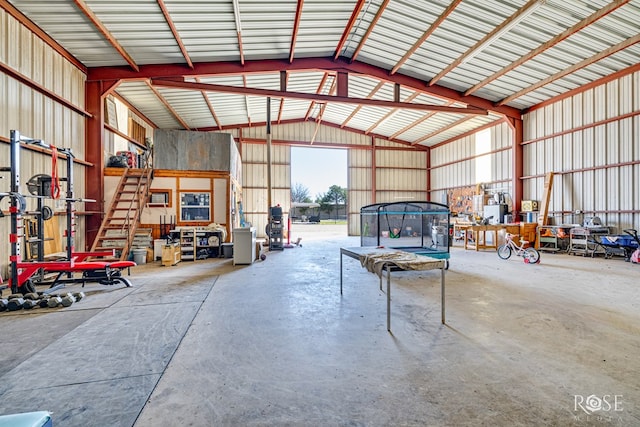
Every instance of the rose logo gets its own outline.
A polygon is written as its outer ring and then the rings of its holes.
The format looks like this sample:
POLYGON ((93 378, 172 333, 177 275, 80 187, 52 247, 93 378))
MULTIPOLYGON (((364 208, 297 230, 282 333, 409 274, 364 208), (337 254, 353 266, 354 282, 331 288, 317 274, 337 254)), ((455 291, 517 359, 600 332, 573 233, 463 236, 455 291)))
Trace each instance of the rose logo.
POLYGON ((591 395, 586 398, 585 406, 584 404, 584 409, 592 413, 596 411, 598 411, 602 409, 603 403, 602 399, 594 395, 591 395))

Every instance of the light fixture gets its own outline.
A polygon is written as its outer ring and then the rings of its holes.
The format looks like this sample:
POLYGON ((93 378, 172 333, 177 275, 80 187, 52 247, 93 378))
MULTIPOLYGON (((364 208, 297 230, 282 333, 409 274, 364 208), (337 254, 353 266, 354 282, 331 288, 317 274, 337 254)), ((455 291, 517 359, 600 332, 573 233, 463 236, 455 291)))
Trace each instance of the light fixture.
POLYGON ((546 0, 537 0, 526 5, 522 8, 520 13, 513 19, 505 25, 501 27, 496 27, 493 32, 489 33, 466 54, 460 62, 463 64, 467 63, 483 50, 505 34, 540 7, 546 3, 546 0))

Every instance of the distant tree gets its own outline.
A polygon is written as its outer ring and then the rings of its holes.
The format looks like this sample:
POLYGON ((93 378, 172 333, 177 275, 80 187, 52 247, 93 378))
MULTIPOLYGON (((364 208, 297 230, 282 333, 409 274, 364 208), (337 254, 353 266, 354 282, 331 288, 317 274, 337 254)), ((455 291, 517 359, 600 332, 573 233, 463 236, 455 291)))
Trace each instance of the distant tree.
POLYGON ((291 189, 291 201, 294 202, 307 203, 311 202, 309 194, 309 189, 301 183, 295 183, 291 189))
POLYGON ((337 185, 332 185, 327 193, 318 196, 317 202, 321 205, 320 209, 325 212, 329 214, 335 205, 336 217, 336 221, 338 218, 338 206, 341 204, 346 204, 347 198, 347 190, 337 185))

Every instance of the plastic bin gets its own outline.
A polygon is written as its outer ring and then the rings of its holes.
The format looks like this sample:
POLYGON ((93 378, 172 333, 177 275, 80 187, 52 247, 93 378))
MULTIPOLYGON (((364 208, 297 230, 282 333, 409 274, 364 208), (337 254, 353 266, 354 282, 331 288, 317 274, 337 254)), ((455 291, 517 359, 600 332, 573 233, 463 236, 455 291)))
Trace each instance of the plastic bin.
POLYGON ((133 260, 137 265, 146 264, 147 253, 147 249, 145 248, 136 248, 132 250, 133 256, 133 260))
POLYGON ((225 258, 233 258, 233 243, 224 243, 220 246, 222 246, 222 257, 225 258))

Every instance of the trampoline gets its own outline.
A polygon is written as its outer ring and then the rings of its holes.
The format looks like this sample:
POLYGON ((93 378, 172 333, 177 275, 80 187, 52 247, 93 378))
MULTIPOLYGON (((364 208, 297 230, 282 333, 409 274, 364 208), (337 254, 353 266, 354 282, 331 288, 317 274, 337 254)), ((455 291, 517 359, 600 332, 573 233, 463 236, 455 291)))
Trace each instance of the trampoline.
POLYGON ((400 201, 394 202, 373 204, 362 207, 360 211, 361 230, 361 247, 377 247, 394 249, 444 260, 448 268, 450 253, 450 238, 449 234, 450 226, 450 208, 443 204, 427 201, 400 201))

